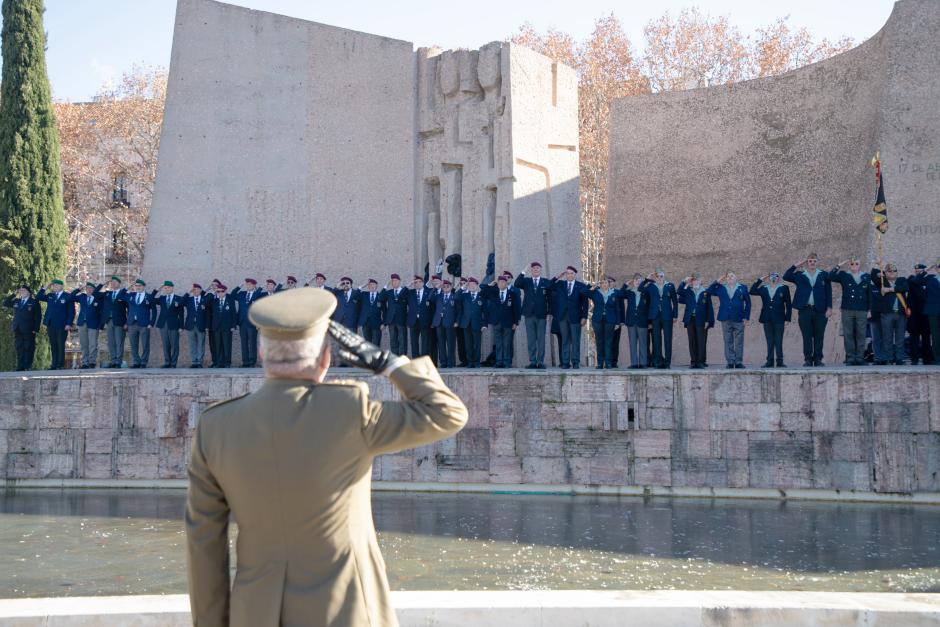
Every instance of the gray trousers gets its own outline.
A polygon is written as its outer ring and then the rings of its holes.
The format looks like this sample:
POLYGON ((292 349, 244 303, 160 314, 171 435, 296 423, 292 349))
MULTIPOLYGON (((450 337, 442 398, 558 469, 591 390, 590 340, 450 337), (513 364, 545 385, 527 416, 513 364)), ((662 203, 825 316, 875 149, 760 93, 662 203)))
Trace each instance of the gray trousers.
POLYGON ((149 365, 150 340, 150 328, 145 326, 133 325, 129 325, 128 334, 133 365, 137 366, 146 367, 149 365))
POLYGON ((205 354, 205 348, 206 332, 195 328, 187 331, 191 360, 192 365, 202 365, 205 354))
POLYGON ((164 365, 176 366, 179 354, 179 330, 171 330, 164 326, 160 328, 160 334, 162 342, 164 365))
POLYGON ((117 325, 112 322, 108 322, 107 327, 107 338, 109 357, 109 365, 113 367, 115 366, 120 367, 123 360, 126 332, 122 325, 117 325))
POLYGON ((892 361, 902 361, 904 358, 904 340, 906 324, 906 317, 900 312, 881 313, 881 338, 884 352, 883 355, 885 360, 892 361))
POLYGON ((626 327, 629 339, 630 359, 630 368, 646 367, 648 360, 648 327, 644 324, 642 325, 626 327))
POLYGON ((572 323, 567 320, 562 320, 559 324, 561 335, 561 366, 567 365, 572 367, 580 365, 581 331, 580 323, 572 323))
POLYGON ((79 337, 82 355, 82 366, 96 366, 98 355, 98 343, 99 329, 90 329, 86 324, 79 326, 79 337))
POLYGON ((863 362, 866 342, 867 311, 851 310, 842 309, 841 314, 842 330, 846 355, 845 359, 846 363, 851 364, 863 362))
POLYGON ((530 364, 540 365, 544 365, 545 345, 546 319, 526 316, 525 319, 525 324, 528 354, 530 364))
POLYGON ((724 344, 724 348, 726 363, 730 365, 743 364, 743 354, 744 322, 726 320, 722 322, 724 344))

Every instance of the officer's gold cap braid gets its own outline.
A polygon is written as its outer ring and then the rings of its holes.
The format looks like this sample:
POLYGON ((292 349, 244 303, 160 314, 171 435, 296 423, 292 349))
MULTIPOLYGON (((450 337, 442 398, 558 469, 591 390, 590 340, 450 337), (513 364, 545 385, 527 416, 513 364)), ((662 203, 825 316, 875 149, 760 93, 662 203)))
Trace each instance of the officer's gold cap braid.
POLYGON ((337 304, 336 298, 327 290, 311 288, 300 288, 280 292, 257 300, 249 310, 249 319, 258 328, 261 335, 270 339, 286 341, 298 340, 325 333, 328 325, 329 318, 337 304))

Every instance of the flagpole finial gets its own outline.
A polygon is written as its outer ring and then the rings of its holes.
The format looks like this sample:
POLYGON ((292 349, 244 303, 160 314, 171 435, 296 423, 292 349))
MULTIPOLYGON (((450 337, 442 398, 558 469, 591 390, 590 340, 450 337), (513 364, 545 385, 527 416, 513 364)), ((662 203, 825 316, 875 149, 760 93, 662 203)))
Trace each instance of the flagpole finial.
POLYGON ((870 163, 872 167, 876 167, 880 162, 880 151, 876 151, 875 155, 872 158, 870 163))

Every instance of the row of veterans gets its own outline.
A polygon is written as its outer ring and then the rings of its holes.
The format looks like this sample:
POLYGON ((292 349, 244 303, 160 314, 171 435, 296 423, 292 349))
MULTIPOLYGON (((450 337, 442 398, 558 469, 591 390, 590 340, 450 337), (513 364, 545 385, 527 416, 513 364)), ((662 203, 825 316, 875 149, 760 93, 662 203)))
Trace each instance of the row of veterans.
MULTIPOLYGON (((401 354, 428 355, 440 367, 512 366, 513 340, 518 326, 525 326, 530 369, 545 369, 546 332, 558 337, 561 368, 579 368, 582 329, 590 318, 596 346, 598 368, 618 368, 621 332, 628 332, 631 368, 671 367, 673 326, 681 303, 693 369, 706 367, 707 335, 716 322, 721 322, 727 368, 742 368, 744 327, 751 317, 751 295, 762 299, 760 317, 768 350, 764 367, 784 366, 782 343, 785 327, 796 308, 803 341, 804 366, 823 366, 823 342, 833 303, 832 283, 842 286, 841 314, 847 366, 865 364, 866 337, 871 336, 875 364, 905 363, 904 334, 909 330, 911 362, 935 363, 940 344, 930 340, 940 334, 940 279, 937 267, 917 264, 911 277, 900 277, 894 264, 863 273, 858 259, 846 260, 829 271, 819 269, 815 253, 790 267, 782 277, 773 271, 747 287, 731 271, 707 286, 695 273, 674 286, 660 269, 646 276, 636 274, 618 289, 612 276, 594 285, 577 280, 577 270, 571 265, 557 277, 543 277, 541 263, 534 262, 516 278, 506 270, 487 286, 470 277, 450 281, 435 274, 427 284, 417 274, 406 287, 397 273, 381 289, 374 278, 355 289, 349 276, 328 287, 325 275, 317 273, 309 286, 330 291, 338 302, 332 318, 379 346, 387 329, 391 351, 401 354), (481 361, 482 330, 490 328, 493 344, 490 356, 481 361), (796 285, 793 298, 785 281, 796 285), (712 300, 718 298, 717 315, 712 300)), ((126 334, 131 344, 132 367, 141 368, 149 364, 149 327, 160 330, 165 368, 177 367, 180 330, 188 335, 192 367, 202 367, 208 337, 212 367, 231 366, 232 330, 239 329, 243 368, 257 364, 257 330, 247 315, 253 302, 282 290, 299 287, 295 277, 287 276, 286 287, 269 278, 262 287, 252 278, 231 290, 215 279, 206 293, 198 283, 180 296, 171 281, 148 293, 142 278, 125 290, 119 277, 112 277, 108 287, 90 282, 68 294, 56 280, 33 297, 25 286, 3 303, 13 308, 19 370, 31 368, 35 333, 40 325, 40 302, 48 303, 44 318, 53 347, 53 369, 63 367, 65 335, 70 330, 79 332, 83 369, 97 366, 98 331, 107 331, 109 367, 121 367, 126 334)))

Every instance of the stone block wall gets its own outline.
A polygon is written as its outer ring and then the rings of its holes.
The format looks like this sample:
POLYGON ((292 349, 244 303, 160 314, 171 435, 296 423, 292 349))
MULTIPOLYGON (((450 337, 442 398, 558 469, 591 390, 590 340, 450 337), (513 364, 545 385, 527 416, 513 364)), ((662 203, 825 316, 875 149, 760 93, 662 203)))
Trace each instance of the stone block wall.
MULTIPOLYGON (((854 370, 626 374, 618 373, 446 373, 443 378, 468 405, 471 417, 465 429, 443 442, 376 459, 372 477, 380 481, 794 489, 811 488, 899 493, 940 492, 940 370, 897 369, 888 371, 854 370)), ((202 410, 211 403, 258 389, 261 374, 230 373, 162 375, 133 373, 18 377, 0 375, 0 449, 4 478, 156 479, 185 477, 192 431, 202 410)), ((365 377, 375 398, 394 401, 399 395, 387 379, 365 377)))

